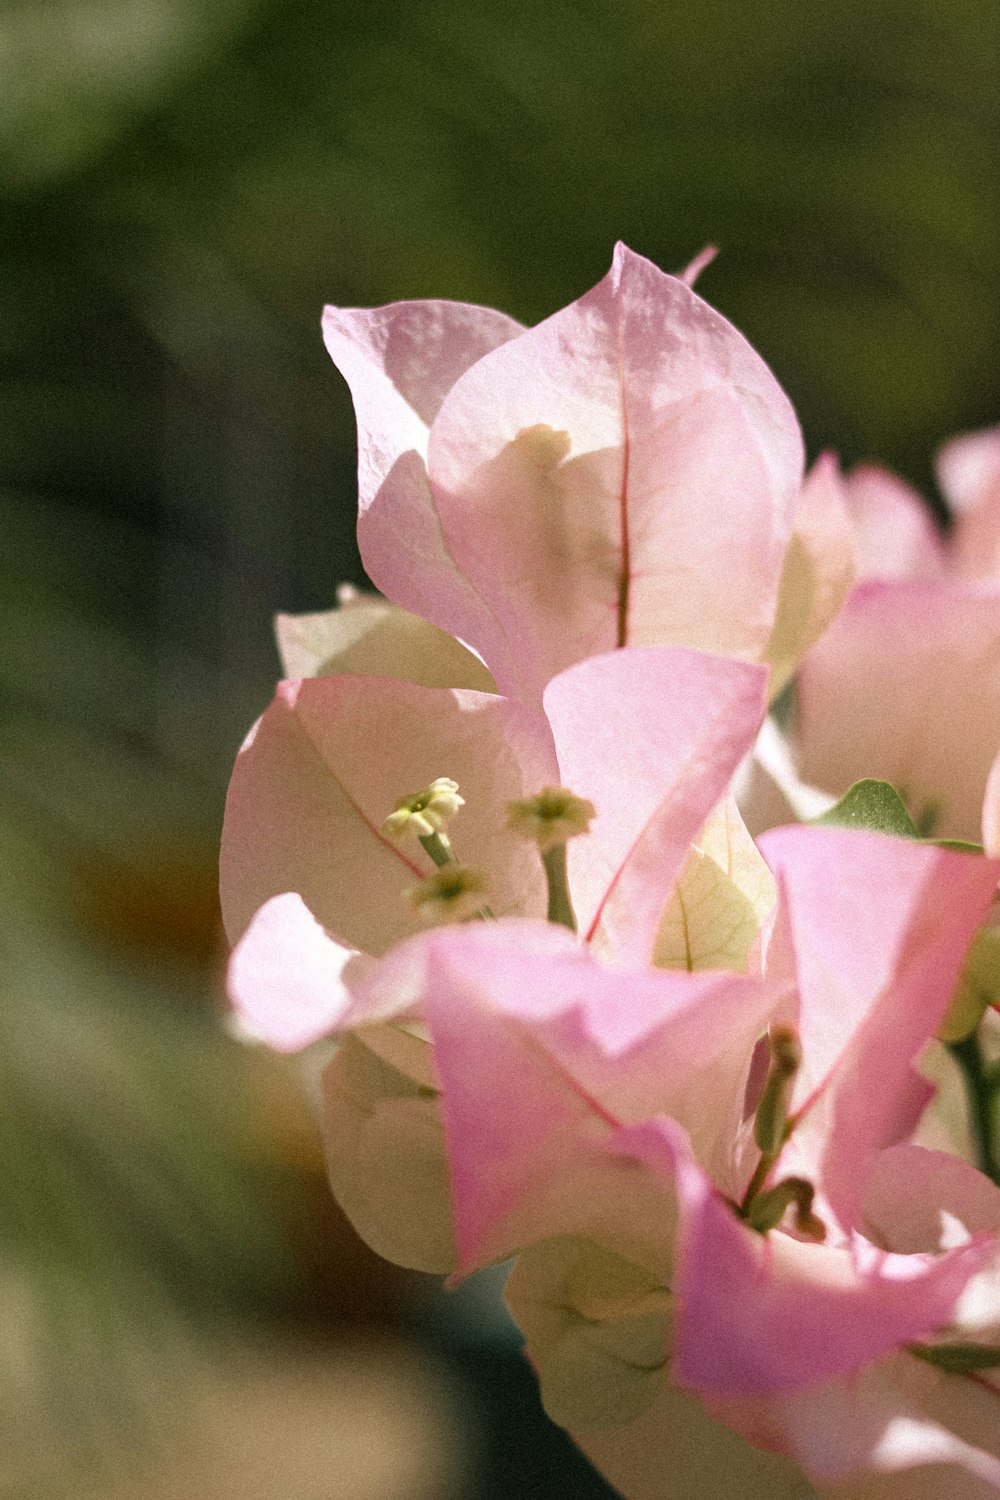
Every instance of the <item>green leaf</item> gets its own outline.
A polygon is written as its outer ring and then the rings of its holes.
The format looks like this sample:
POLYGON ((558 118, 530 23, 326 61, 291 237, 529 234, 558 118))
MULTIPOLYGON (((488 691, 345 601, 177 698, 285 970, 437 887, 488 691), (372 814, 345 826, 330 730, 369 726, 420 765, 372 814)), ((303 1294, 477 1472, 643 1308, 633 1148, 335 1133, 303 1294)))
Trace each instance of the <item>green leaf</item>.
POLYGON ((1000 1367, 1000 1348, 970 1343, 956 1343, 936 1345, 909 1345, 909 1353, 949 1373, 964 1374, 1000 1367))
POLYGON ((845 827, 880 832, 907 838, 918 838, 918 831, 897 790, 889 783, 873 779, 864 779, 854 784, 834 807, 812 821, 819 825, 845 827))

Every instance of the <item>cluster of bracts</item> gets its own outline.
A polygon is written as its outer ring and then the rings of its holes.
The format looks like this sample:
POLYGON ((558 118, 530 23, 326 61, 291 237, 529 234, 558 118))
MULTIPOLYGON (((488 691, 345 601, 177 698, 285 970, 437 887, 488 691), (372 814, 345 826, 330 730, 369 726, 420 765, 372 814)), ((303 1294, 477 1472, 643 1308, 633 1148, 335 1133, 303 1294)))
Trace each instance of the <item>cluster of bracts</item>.
POLYGON ((359 430, 360 550, 380 598, 343 590, 337 610, 277 621, 286 679, 240 751, 230 789, 222 851, 223 910, 234 947, 228 988, 243 1030, 279 1049, 323 1056, 324 1136, 334 1192, 360 1233, 391 1260, 457 1277, 513 1259, 507 1294, 550 1411, 629 1500, 705 1495, 972 1496, 1000 1494, 1000 1185, 994 1004, 1000 990, 1000 429, 953 440, 939 455, 939 480, 953 517, 946 534, 903 482, 872 466, 844 475, 829 454, 807 472, 793 408, 763 361, 691 285, 619 246, 609 274, 585 296, 532 329, 490 309, 442 301, 326 312, 325 339, 353 394, 359 430))

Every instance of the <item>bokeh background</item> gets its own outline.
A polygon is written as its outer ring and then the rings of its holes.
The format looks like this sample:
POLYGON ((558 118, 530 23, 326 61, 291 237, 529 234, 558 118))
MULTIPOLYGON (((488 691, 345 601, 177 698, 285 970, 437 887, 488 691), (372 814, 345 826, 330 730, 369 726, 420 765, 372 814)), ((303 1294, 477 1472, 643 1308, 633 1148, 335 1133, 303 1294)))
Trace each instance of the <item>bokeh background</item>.
POLYGON ((538 1414, 530 1380, 489 1288, 445 1300, 428 1282, 385 1268, 357 1244, 329 1201, 311 1116, 298 1073, 226 1033, 214 864, 227 773, 239 741, 274 686, 273 612, 328 608, 339 581, 363 582, 353 537, 355 433, 349 398, 318 338, 320 306, 432 295, 483 301, 533 322, 602 276, 616 237, 673 270, 711 241, 722 249, 699 287, 768 358, 799 410, 810 448, 888 462, 933 496, 931 454, 946 435, 1000 418, 1000 11, 991 0, 768 0, 615 0, 4 0, 0 8, 0 985, 4 1006, 0 1154, 0 1496, 244 1496, 290 1500, 471 1500, 608 1494, 538 1414))

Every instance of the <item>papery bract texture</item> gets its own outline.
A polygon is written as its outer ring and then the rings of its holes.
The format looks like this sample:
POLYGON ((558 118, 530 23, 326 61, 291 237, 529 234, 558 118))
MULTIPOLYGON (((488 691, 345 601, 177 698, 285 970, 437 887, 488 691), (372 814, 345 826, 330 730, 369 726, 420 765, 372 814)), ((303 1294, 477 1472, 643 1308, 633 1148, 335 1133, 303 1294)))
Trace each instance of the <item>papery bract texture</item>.
POLYGON ((235 941, 266 899, 290 891, 299 893, 316 918, 346 945, 377 954, 420 925, 404 894, 425 877, 430 866, 420 849, 394 841, 381 826, 398 799, 447 774, 460 781, 466 798, 459 851, 463 861, 489 872, 497 911, 540 914, 545 910, 544 882, 536 853, 507 828, 497 809, 558 779, 550 730, 540 712, 489 694, 428 688, 387 679, 342 676, 313 678, 284 684, 240 752, 229 789, 221 855, 222 903, 228 934, 235 941))
POLYGON ((903 790, 916 818, 932 818, 935 835, 979 841, 986 779, 1000 744, 1000 585, 954 585, 870 581, 858 588, 831 627, 806 657, 798 678, 795 734, 801 775, 806 781, 839 794, 863 776, 886 780, 903 790))
POLYGON ((853 1373, 948 1323, 970 1279, 996 1254, 992 1243, 973 1243, 942 1255, 922 1257, 880 1254, 874 1274, 859 1266, 848 1249, 809 1244, 780 1233, 762 1237, 740 1222, 693 1160, 685 1132, 663 1117, 617 1135, 615 1146, 677 1185, 681 1219, 672 1286, 677 1305, 674 1327, 673 1372, 680 1384, 718 1397, 773 1396, 807 1387, 835 1375, 853 1373))
POLYGON ((696 834, 726 789, 736 767, 752 742, 764 713, 767 676, 765 668, 699 652, 665 648, 636 648, 581 662, 551 681, 544 695, 545 711, 552 729, 563 783, 592 801, 598 812, 588 837, 574 841, 569 852, 570 877, 581 932, 601 948, 644 961, 650 959, 661 914, 696 834))
POLYGON ((899 1098, 908 1094, 912 1062, 925 1042, 934 1036, 947 1009, 964 955, 1000 880, 1000 863, 973 855, 878 834, 839 829, 798 827, 770 831, 761 838, 761 849, 776 877, 788 917, 799 998, 798 1023, 803 1058, 796 1081, 793 1108, 808 1111, 795 1132, 799 1141, 821 1096, 826 1107, 837 1106, 838 1118, 825 1121, 823 1157, 817 1165, 826 1194, 847 1228, 854 1223, 868 1155, 894 1142, 899 1098))
POLYGON ((367 313, 328 310, 325 323, 329 348, 351 383, 359 413, 361 492, 360 546, 368 573, 388 596, 474 646, 506 693, 536 702, 547 680, 573 661, 626 644, 678 643, 753 659, 762 656, 773 626, 781 569, 802 475, 801 439, 792 409, 766 366, 732 327, 681 282, 620 245, 610 272, 591 292, 530 331, 478 320, 483 310, 441 313, 441 304, 406 304, 367 313), (427 392, 420 383, 421 315, 434 333, 427 392), (498 346, 473 359, 469 329, 498 346), (397 340, 409 351, 401 366, 389 358, 397 340))

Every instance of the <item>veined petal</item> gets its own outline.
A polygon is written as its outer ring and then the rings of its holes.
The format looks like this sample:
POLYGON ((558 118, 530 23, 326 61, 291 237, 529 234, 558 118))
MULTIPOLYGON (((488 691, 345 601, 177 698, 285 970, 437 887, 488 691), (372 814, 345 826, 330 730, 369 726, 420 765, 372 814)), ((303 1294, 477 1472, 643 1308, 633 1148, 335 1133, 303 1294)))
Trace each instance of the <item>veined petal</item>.
POLYGON ((840 615, 804 659, 798 679, 794 734, 802 779, 839 795, 862 776, 887 780, 905 792, 917 820, 925 810, 936 811, 935 836, 979 840, 983 797, 989 770, 997 752, 1000 717, 1000 586, 872 581, 857 588, 840 615))
POLYGON ((543 699, 556 744, 562 783, 594 803, 598 813, 587 837, 575 840, 569 850, 570 881, 581 932, 619 957, 648 962, 662 911, 694 839, 756 735, 765 707, 765 668, 679 648, 636 648, 582 661, 550 682, 543 699))
POLYGON ((802 1059, 792 1107, 803 1114, 788 1149, 813 1155, 809 1174, 822 1190, 844 1228, 857 1224, 866 1174, 877 1151, 896 1142, 903 1127, 912 1128, 913 1062, 924 1044, 934 1036, 949 1005, 966 950, 991 901, 1000 870, 996 861, 882 835, 830 828, 789 827, 763 834, 759 846, 775 875, 788 921, 797 972, 802 1059))
POLYGON ((773 877, 747 830, 732 795, 724 798, 699 833, 659 922, 653 954, 654 965, 688 970, 729 969, 745 973, 750 955, 775 904, 776 888, 773 877))
POLYGON ((664 1117, 618 1133, 614 1146, 675 1183, 681 1215, 673 1281, 675 1303, 673 1374, 680 1384, 715 1397, 772 1396, 809 1386, 836 1375, 852 1373, 947 1324, 966 1284, 993 1251, 991 1246, 975 1242, 939 1256, 881 1256, 877 1267, 860 1273, 849 1250, 801 1242, 777 1230, 761 1237, 742 1223, 695 1163, 683 1131, 664 1117))
POLYGON ((505 828, 506 801, 525 796, 556 778, 549 728, 538 712, 486 693, 433 689, 388 679, 338 676, 284 683, 240 752, 229 789, 220 863, 223 912, 230 938, 235 941, 259 907, 273 895, 296 890, 320 923, 349 945, 376 954, 420 926, 404 894, 434 869, 420 848, 398 844, 381 830, 397 799, 446 774, 460 783, 466 804, 453 831, 457 859, 482 870, 491 882, 491 900, 498 914, 545 912, 544 880, 536 852, 505 828))
MULTIPOLYGON (((781 565, 802 472, 801 438, 790 406, 767 367, 734 329, 681 282, 619 245, 610 273, 586 296, 477 362, 451 388, 430 431, 428 465, 445 546, 495 619, 487 635, 457 631, 485 657, 503 691, 535 700, 550 677, 574 661, 626 644, 678 643, 753 659, 761 656, 773 624, 781 565)), ((440 609, 428 617, 454 630, 440 609)))
POLYGON ((427 433, 445 395, 458 377, 485 354, 521 332, 521 324, 492 309, 444 301, 410 301, 373 309, 325 309, 322 327, 328 351, 351 388, 358 424, 359 460, 359 544, 365 568, 375 585, 392 600, 473 644, 490 639, 491 614, 450 557, 435 511, 426 470, 427 433))
POLYGON ((725 1181, 742 1116, 746 1077, 754 1043, 775 1008, 775 996, 762 982, 727 972, 698 974, 606 966, 562 929, 547 924, 510 922, 453 927, 419 937, 363 971, 354 994, 358 1015, 382 993, 407 993, 431 1030, 444 1102, 461 1264, 464 1270, 557 1232, 587 1234, 617 1249, 665 1244, 663 1193, 608 1159, 601 1145, 616 1124, 666 1109, 688 1122, 701 1159, 725 1181), (423 994, 417 1001, 413 976, 419 962, 423 994))

